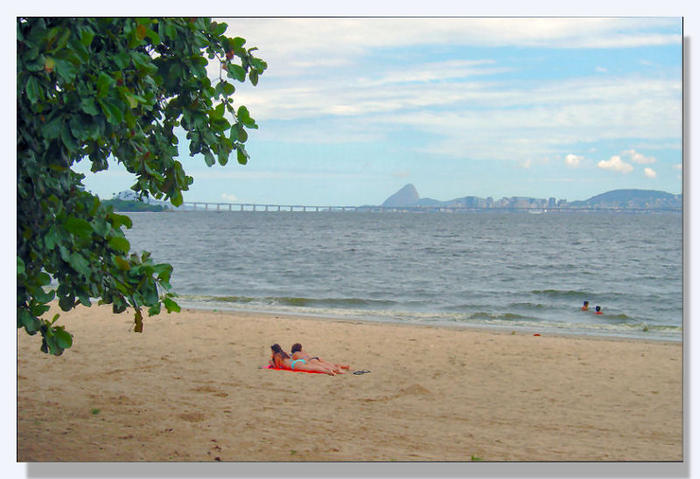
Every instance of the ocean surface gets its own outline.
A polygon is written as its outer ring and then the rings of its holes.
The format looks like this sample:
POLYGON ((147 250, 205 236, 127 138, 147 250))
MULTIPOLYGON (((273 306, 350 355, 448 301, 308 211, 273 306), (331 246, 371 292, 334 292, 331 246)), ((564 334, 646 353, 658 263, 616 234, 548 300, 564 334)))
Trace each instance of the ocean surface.
POLYGON ((454 214, 323 212, 210 212, 129 213, 134 227, 126 232, 134 251, 151 250, 155 261, 173 264, 172 284, 180 306, 194 308, 279 312, 359 320, 494 328, 509 331, 602 336, 682 341, 683 298, 682 219, 681 214, 535 214, 498 212, 454 214), (580 309, 584 300, 590 301, 591 312, 599 304, 605 314, 599 316, 580 309))

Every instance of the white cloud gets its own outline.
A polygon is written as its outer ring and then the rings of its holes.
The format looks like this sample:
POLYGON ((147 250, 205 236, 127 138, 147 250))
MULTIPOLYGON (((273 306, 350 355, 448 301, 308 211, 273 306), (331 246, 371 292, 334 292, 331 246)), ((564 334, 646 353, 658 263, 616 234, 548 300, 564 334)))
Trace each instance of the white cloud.
POLYGON ((515 17, 466 18, 237 18, 223 19, 229 26, 228 35, 239 35, 247 39, 250 46, 258 46, 262 57, 273 55, 293 61, 309 62, 311 58, 323 59, 332 56, 358 55, 370 48, 435 44, 490 46, 531 46, 561 48, 612 48, 675 44, 681 41, 681 35, 647 32, 651 28, 678 27, 678 20, 671 18, 538 18, 515 17), (307 52, 314 52, 315 56, 308 56, 307 52))
POLYGON ((656 172, 651 168, 648 167, 644 168, 644 173, 646 177, 651 178, 656 178, 656 172))
POLYGON ((366 87, 373 87, 390 84, 423 83, 456 79, 463 79, 474 76, 489 75, 508 72, 513 69, 495 66, 495 60, 452 60, 440 62, 434 62, 412 65, 410 69, 390 70, 376 77, 359 77, 357 86, 366 87))
MULTIPOLYGON (((637 138, 660 139, 675 137, 680 128, 680 95, 675 92, 680 81, 667 82, 664 87, 656 80, 647 81, 630 77, 611 81, 603 79, 578 79, 529 87, 518 85, 507 87, 485 83, 470 84, 471 90, 451 91, 449 86, 433 89, 421 98, 425 101, 441 99, 445 107, 438 113, 422 107, 419 112, 403 109, 372 116, 373 124, 382 123, 393 128, 404 125, 439 136, 439 142, 426 150, 458 157, 466 156, 476 159, 510 159, 522 156, 521 141, 528 141, 528 153, 534 158, 561 154, 561 149, 570 144, 622 138, 637 138)), ((409 93, 394 89, 394 95, 409 93)))
POLYGON ((233 194, 230 194, 224 193, 221 195, 221 199, 231 202, 235 202, 239 199, 233 194))
POLYGON ((623 173, 627 173, 632 172, 634 168, 629 164, 624 162, 619 156, 615 155, 606 161, 604 160, 599 162, 597 166, 602 169, 606 170, 622 172, 623 173))
MULTIPOLYGON (((638 124, 655 125, 648 130, 657 138, 660 134, 674 138, 680 128, 681 80, 646 79, 635 76, 613 78, 596 77, 547 82, 532 86, 525 84, 506 85, 486 80, 476 81, 471 77, 476 71, 465 62, 453 62, 417 64, 412 65, 408 74, 403 66, 379 67, 373 80, 348 74, 347 70, 327 72, 323 75, 312 76, 292 86, 282 85, 278 82, 265 84, 265 88, 239 88, 236 99, 251 109, 256 120, 277 119, 293 119, 323 115, 346 116, 441 106, 496 109, 528 106, 550 111, 554 107, 570 107, 566 116, 558 115, 559 123, 572 124, 585 120, 595 124, 617 123, 625 130, 638 124), (591 108, 606 108, 593 118, 589 118, 588 113, 591 108), (434 81, 444 72, 447 78, 470 81, 434 81), (659 125, 666 127, 659 133, 659 125)), ((490 66, 485 69, 478 69, 478 74, 501 71, 502 67, 490 66)), ((647 133, 638 136, 648 138, 647 133)))
POLYGON ((647 157, 644 155, 635 151, 635 150, 631 149, 631 150, 622 151, 622 155, 626 157, 628 160, 638 164, 651 164, 656 162, 656 159, 653 157, 647 157))
POLYGON ((608 71, 607 68, 599 66, 596 66, 595 69, 595 71, 600 73, 604 73, 608 71))
POLYGON ((569 167, 576 168, 580 165, 581 159, 582 161, 584 157, 573 154, 567 154, 565 158, 565 162, 569 167))
POLYGON ((667 45, 676 42, 680 43, 681 39, 681 35, 649 34, 611 34, 605 37, 595 38, 591 38, 586 41, 581 41, 580 48, 632 48, 646 46, 656 46, 667 45))
MULTIPOLYGON (((301 86, 284 87, 277 85, 239 94, 237 100, 249 107, 261 128, 256 134, 261 140, 268 135, 278 140, 311 141, 311 137, 326 143, 381 140, 388 132, 408 129, 435 135, 436 140, 426 150, 456 157, 466 156, 476 159, 510 159, 523 156, 517 145, 524 139, 530 141, 528 153, 534 158, 561 154, 561 148, 568 144, 622 138, 666 139, 677 136, 681 120, 680 81, 639 78, 635 76, 614 78, 597 77, 545 83, 506 85, 489 81, 385 83, 371 87, 363 86, 357 78, 334 76, 332 80, 311 78, 301 86), (299 135, 299 126, 291 120, 323 118, 299 135), (271 126, 269 120, 288 120, 271 126)), ((395 68, 378 72, 378 78, 393 79, 398 73, 395 68)), ((420 71, 430 70, 419 66, 420 71)))

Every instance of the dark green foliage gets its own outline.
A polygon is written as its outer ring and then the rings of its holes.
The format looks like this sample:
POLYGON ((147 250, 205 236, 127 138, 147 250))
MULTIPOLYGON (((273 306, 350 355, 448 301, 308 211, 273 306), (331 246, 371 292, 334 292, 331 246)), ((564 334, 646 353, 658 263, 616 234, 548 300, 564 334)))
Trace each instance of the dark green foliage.
POLYGON ((141 307, 156 315, 164 305, 168 312, 180 310, 169 291, 172 266, 152 262, 149 253, 133 254, 122 228, 131 228, 131 221, 84 189, 82 176, 71 169, 76 162, 89 161, 93 172, 107 169, 110 154, 135 176, 134 192, 180 205, 183 193, 192 182, 177 159, 176 126, 186 131, 191 154, 202 154, 207 164, 226 164, 234 150, 240 164, 249 159, 243 144, 247 138, 246 128, 258 128, 245 106, 234 107, 231 96, 236 89, 229 80, 257 82, 267 65, 244 47, 244 39, 224 37, 226 26, 204 18, 183 19, 85 18, 33 18, 17 20, 17 325, 30 334, 42 333, 42 351, 58 355, 72 345, 72 336, 56 323, 58 315, 49 320, 43 318, 54 299, 65 312, 80 304, 88 306, 95 297, 102 304, 111 304, 116 314, 134 307, 136 332, 142 329, 141 307), (221 65, 220 78, 213 85, 206 73, 207 58, 221 65))

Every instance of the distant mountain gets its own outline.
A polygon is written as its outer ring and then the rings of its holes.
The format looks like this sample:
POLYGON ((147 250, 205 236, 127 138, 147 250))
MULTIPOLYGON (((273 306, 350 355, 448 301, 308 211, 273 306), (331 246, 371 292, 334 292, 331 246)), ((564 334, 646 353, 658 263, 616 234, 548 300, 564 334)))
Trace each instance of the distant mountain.
POLYGON ((414 206, 424 206, 428 207, 435 206, 443 206, 446 202, 441 201, 430 198, 421 198, 416 202, 414 206))
POLYGON ((416 189, 413 184, 408 184, 386 199, 382 205, 384 207, 402 207, 415 206, 418 202, 420 198, 416 189))
POLYGON ((158 201, 148 197, 141 197, 135 192, 131 190, 126 190, 112 196, 114 198, 107 200, 102 200, 102 203, 106 205, 111 205, 115 211, 122 212, 157 211, 162 211, 169 208, 168 202, 158 201))
POLYGON ((118 212, 133 212, 152 211, 158 212, 166 209, 164 206, 155 204, 149 204, 136 200, 126 200, 115 198, 102 201, 103 205, 110 205, 118 212))
POLYGON ((639 208, 646 209, 669 208, 682 208, 682 195, 676 195, 661 191, 649 190, 627 189, 620 189, 601 194, 584 201, 576 201, 569 204, 570 207, 600 208, 639 208))
POLYGON ((402 188, 384 201, 381 206, 386 207, 405 208, 426 207, 424 208, 455 207, 465 207, 469 208, 482 207, 493 207, 493 199, 483 199, 472 196, 467 196, 446 201, 437 200, 432 198, 421 198, 413 184, 407 184, 402 188))
POLYGON ((481 198, 473 196, 467 196, 444 201, 420 197, 414 185, 408 184, 389 197, 381 206, 397 208, 409 208, 422 207, 426 208, 459 207, 472 209, 495 208, 539 209, 568 208, 597 209, 682 209, 682 195, 676 195, 661 191, 630 189, 623 189, 607 192, 590 198, 586 200, 569 202, 553 198, 543 199, 524 197, 513 197, 496 200, 489 198, 481 198))

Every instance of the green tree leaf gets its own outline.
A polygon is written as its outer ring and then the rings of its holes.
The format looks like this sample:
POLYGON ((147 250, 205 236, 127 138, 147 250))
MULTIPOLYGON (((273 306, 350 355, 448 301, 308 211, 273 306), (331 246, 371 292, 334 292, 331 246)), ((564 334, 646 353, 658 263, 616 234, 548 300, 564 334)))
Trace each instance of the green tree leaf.
POLYGON ((89 239, 93 229, 89 222, 82 218, 74 217, 70 216, 72 217, 68 217, 64 224, 65 229, 70 233, 84 238, 89 239))
POLYGON ((55 336, 57 345, 62 349, 67 349, 72 346, 73 340, 72 335, 64 330, 63 327, 57 327, 54 334, 55 336))
POLYGON ((240 82, 244 82, 245 80, 246 73, 245 69, 241 66, 233 63, 229 63, 227 69, 230 77, 234 78, 240 82))
POLYGON ((38 302, 43 303, 48 303, 52 301, 55 297, 55 290, 45 291, 41 288, 37 288, 34 292, 34 297, 38 302))
POLYGON ((99 97, 103 97, 106 96, 109 90, 115 83, 114 79, 109 75, 104 72, 100 72, 97 81, 97 92, 99 97))
POLYGON ((113 237, 109 239, 109 246, 114 249, 123 253, 128 253, 130 249, 130 245, 129 241, 125 238, 121 237, 113 237))
POLYGON ((34 75, 30 75, 27 80, 25 93, 30 102, 33 104, 40 100, 42 97, 42 90, 38 79, 34 75))
POLYGON ((89 276, 90 272, 90 265, 86 258, 78 252, 73 252, 75 253, 70 254, 68 261, 75 271, 80 273, 85 276, 89 276))
POLYGON ((106 117, 108 122, 114 125, 119 125, 124 119, 124 114, 121 107, 118 103, 113 100, 107 99, 99 99, 98 102, 102 109, 102 110, 106 117))
POLYGON ((181 310, 180 306, 168 297, 164 297, 166 298, 163 298, 163 303, 166 307, 168 313, 173 312, 180 312, 181 310))
POLYGON ((76 75, 78 70, 77 66, 70 61, 60 58, 55 59, 55 69, 56 73, 60 76, 62 81, 66 83, 72 82, 76 75))
POLYGON ((86 97, 85 98, 81 98, 80 103, 80 107, 82 111, 88 114, 96 117, 99 113, 97 106, 92 98, 86 97))
POLYGON ((237 118, 245 127, 250 128, 256 129, 257 127, 255 121, 251 118, 248 109, 244 106, 240 106, 237 112, 237 118))

